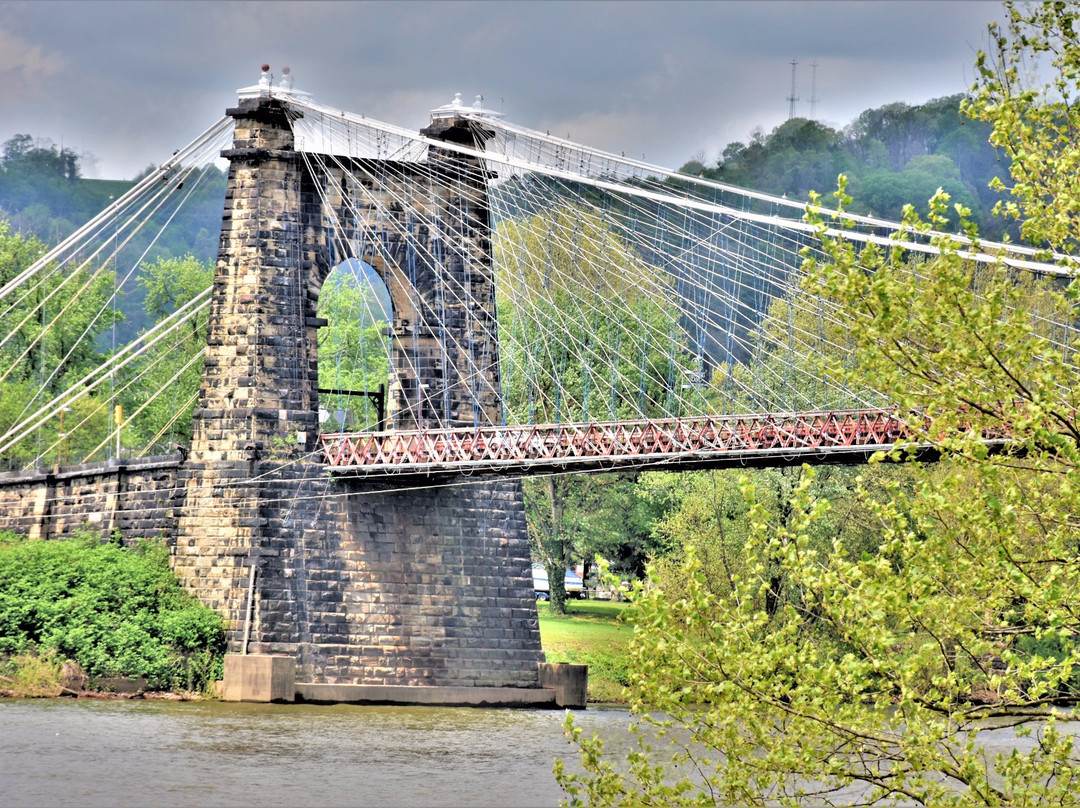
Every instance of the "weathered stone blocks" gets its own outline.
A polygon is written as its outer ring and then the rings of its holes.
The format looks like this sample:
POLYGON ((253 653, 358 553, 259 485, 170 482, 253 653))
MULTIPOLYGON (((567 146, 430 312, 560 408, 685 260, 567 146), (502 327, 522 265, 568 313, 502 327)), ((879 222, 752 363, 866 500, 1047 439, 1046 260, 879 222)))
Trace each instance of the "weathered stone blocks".
POLYGON ((103 540, 110 540, 116 531, 132 544, 140 539, 171 539, 175 536, 176 513, 180 503, 177 496, 176 480, 181 463, 181 455, 166 456, 85 464, 52 471, 0 472, 0 530, 9 530, 38 539, 65 538, 87 528, 97 532, 103 540))
MULTIPOLYGON (((357 179, 340 166, 313 177, 294 151, 287 119, 277 101, 252 98, 229 112, 236 121, 225 216, 211 310, 207 355, 190 456, 177 481, 183 492, 174 565, 189 588, 228 617, 232 650, 272 653, 290 654, 307 681, 387 685, 536 687, 540 652, 520 484, 506 481, 399 492, 377 485, 332 480, 305 456, 317 429, 317 310, 318 292, 330 267, 324 217, 345 215, 346 197, 358 203, 365 228, 386 234, 389 252, 359 254, 383 275, 394 303, 395 366, 389 393, 389 417, 396 428, 463 423, 498 418, 498 352, 484 182, 478 164, 433 151, 443 167, 438 179, 401 163, 380 175, 397 176, 392 187, 357 179), (455 233, 451 242, 467 246, 436 267, 427 258, 436 240, 451 241, 425 225, 415 225, 407 241, 377 218, 395 196, 452 219, 464 204, 472 211, 469 234, 455 233), (318 187, 339 188, 341 210, 324 210, 318 187), (403 270, 408 249, 415 249, 411 277, 403 270)), ((470 126, 429 131, 429 135, 461 137, 470 126)))

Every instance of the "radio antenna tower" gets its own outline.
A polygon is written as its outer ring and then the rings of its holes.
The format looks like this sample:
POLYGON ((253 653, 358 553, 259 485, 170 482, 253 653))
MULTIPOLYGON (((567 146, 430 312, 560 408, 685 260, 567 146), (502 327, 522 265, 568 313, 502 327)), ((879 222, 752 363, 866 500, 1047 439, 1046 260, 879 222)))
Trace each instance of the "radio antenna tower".
POLYGON ((812 64, 812 81, 810 103, 810 120, 816 120, 816 113, 815 111, 818 100, 819 100, 816 94, 816 72, 818 64, 815 60, 812 64))
POLYGON ((789 121, 795 117, 795 104, 799 99, 795 96, 796 86, 796 70, 797 62, 794 58, 791 62, 792 73, 791 71, 791 93, 787 99, 789 102, 789 121))

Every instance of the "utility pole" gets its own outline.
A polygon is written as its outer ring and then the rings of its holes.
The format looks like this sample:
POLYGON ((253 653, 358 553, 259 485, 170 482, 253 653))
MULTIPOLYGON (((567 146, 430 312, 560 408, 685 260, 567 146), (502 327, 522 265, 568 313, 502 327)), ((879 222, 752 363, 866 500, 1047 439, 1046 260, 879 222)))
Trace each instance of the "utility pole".
POLYGON ((796 70, 797 62, 794 58, 790 63, 792 68, 791 75, 791 91, 787 100, 789 101, 789 121, 795 117, 795 104, 799 99, 795 96, 796 86, 796 70))

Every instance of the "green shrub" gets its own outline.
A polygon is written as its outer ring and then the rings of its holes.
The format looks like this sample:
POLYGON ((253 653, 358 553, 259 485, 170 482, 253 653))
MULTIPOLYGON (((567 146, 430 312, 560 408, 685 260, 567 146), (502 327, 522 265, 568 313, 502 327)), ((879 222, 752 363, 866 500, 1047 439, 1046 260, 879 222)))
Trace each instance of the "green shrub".
POLYGON ((133 549, 100 542, 95 535, 86 535, 64 541, 31 541, 13 538, 9 535, 0 536, 0 654, 9 656, 37 650, 54 652, 59 658, 77 661, 90 677, 113 676, 145 677, 151 688, 202 689, 219 673, 225 644, 222 619, 182 590, 168 565, 168 550, 161 542, 143 542, 133 549))

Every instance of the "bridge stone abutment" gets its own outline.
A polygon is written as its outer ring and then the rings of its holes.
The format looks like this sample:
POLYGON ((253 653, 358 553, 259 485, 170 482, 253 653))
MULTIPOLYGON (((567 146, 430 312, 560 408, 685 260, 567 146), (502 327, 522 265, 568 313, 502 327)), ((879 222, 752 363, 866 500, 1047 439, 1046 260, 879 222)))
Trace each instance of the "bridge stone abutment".
POLYGON ((89 463, 50 470, 0 472, 0 530, 10 530, 36 540, 71 538, 77 534, 96 534, 104 541, 110 541, 118 534, 132 546, 142 539, 172 539, 176 525, 176 477, 182 465, 181 454, 136 459, 89 463))
MULTIPOLYGON (((297 662, 299 680, 336 684, 537 687, 540 649, 521 489, 517 481, 472 482, 411 490, 330 477, 314 453, 318 425, 317 298, 331 263, 324 177, 295 149, 288 108, 274 98, 246 99, 228 113, 236 120, 220 252, 215 274, 207 350, 190 454, 178 476, 182 505, 176 529, 174 566, 186 586, 228 619, 230 651, 291 655, 297 662)), ((460 176, 478 177, 477 166, 454 166, 454 157, 435 148, 430 159, 442 163, 417 206, 471 205, 470 232, 456 236, 466 247, 456 259, 432 263, 438 251, 419 241, 411 264, 424 270, 407 276, 391 252, 369 256, 392 285, 413 283, 411 321, 394 329, 419 328, 426 342, 424 360, 407 365, 398 356, 396 423, 408 426, 424 417, 419 395, 427 395, 440 424, 463 424, 498 412, 497 346, 478 347, 490 361, 483 385, 461 376, 470 358, 446 353, 448 346, 477 345, 481 332, 493 341, 494 293, 482 182, 462 194, 460 176), (461 312, 435 324, 424 302, 441 293, 435 283, 456 284, 454 299, 464 290, 478 291, 480 299, 463 299, 461 312)), ((429 131, 432 136, 460 137, 465 129, 450 123, 429 131)), ((399 287, 394 301, 410 299, 399 287)))

